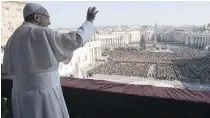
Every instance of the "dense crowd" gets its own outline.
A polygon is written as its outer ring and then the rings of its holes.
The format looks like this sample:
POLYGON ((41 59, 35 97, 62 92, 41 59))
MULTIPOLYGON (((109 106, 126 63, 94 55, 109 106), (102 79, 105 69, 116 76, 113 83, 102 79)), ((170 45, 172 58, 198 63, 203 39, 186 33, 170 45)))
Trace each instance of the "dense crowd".
POLYGON ((89 73, 100 74, 118 75, 127 76, 135 76, 146 77, 147 75, 148 69, 150 65, 149 64, 137 63, 129 63, 113 62, 109 62, 105 63, 89 71, 89 73))
POLYGON ((178 79, 178 76, 175 71, 174 68, 175 65, 169 64, 158 64, 157 69, 157 73, 156 77, 159 79, 164 79, 164 80, 168 79, 166 80, 171 79, 169 80, 174 79, 172 80, 177 79, 178 79))
POLYGON ((188 62, 181 64, 177 64, 176 71, 178 74, 179 75, 189 78, 194 81, 204 83, 209 83, 210 81, 210 58, 200 58, 202 59, 190 60, 188 62))
POLYGON ((108 62, 101 65, 89 71, 90 73, 99 74, 119 75, 126 76, 132 76, 147 77, 148 75, 148 71, 151 65, 155 63, 156 64, 157 64, 155 71, 155 77, 158 79, 168 79, 172 80, 176 79, 180 80, 180 76, 187 78, 189 80, 195 80, 198 82, 202 82, 206 83, 210 82, 210 58, 205 51, 198 49, 188 47, 180 46, 169 47, 172 52, 147 52, 137 50, 121 49, 110 51, 105 53, 109 56, 108 62))
POLYGON ((118 50, 114 50, 109 52, 109 58, 110 58, 114 61, 122 61, 139 62, 153 62, 162 63, 167 62, 169 63, 174 60, 187 59, 191 59, 198 58, 206 56, 206 55, 205 51, 202 51, 198 49, 195 49, 187 47, 183 47, 179 46, 181 47, 170 47, 170 50, 173 52, 151 52, 147 51, 131 50, 124 49, 118 50))
POLYGON ((182 46, 177 46, 175 47, 171 47, 170 50, 172 50, 174 52, 174 56, 175 56, 173 60, 188 59, 188 60, 192 59, 196 59, 207 56, 208 52, 207 54, 206 51, 200 49, 188 47, 182 46))

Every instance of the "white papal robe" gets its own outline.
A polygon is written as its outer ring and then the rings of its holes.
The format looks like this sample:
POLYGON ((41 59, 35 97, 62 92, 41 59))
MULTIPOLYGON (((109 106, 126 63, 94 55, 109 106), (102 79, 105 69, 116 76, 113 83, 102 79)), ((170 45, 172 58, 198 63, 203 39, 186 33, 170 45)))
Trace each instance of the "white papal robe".
POLYGON ((60 61, 66 64, 72 59, 73 51, 82 46, 88 41, 95 32, 95 27, 87 20, 77 31, 68 33, 60 33, 49 28, 39 27, 29 22, 25 22, 19 27, 15 31, 8 41, 6 47, 4 55, 3 64, 3 72, 12 75, 13 80, 12 99, 13 112, 14 118, 69 118, 69 116, 63 95, 60 83, 60 77, 58 71, 58 66, 60 61), (78 33, 81 38, 76 38, 78 33))

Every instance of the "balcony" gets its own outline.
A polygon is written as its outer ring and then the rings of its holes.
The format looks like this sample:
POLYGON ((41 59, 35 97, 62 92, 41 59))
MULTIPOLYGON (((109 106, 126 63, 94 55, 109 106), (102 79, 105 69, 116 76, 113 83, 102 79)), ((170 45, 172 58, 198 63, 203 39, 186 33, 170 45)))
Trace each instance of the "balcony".
MULTIPOLYGON (((70 114, 72 118, 80 117, 85 118, 130 118, 134 117, 157 118, 207 118, 210 116, 209 112, 210 106, 210 91, 205 91, 181 89, 157 87, 146 85, 138 85, 122 84, 111 82, 99 80, 82 79, 70 78, 61 78, 62 87, 67 106, 70 114)), ((12 80, 7 77, 2 77, 2 97, 6 98, 11 99, 12 80)))

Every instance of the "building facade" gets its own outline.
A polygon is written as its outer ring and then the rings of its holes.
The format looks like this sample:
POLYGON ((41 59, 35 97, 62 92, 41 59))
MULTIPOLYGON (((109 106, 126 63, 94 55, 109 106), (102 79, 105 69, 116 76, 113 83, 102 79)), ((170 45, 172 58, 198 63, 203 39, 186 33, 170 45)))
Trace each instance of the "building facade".
POLYGON ((73 57, 72 58, 69 64, 65 65, 61 63, 60 62, 59 68, 59 72, 61 76, 63 76, 70 77, 68 76, 72 75, 77 78, 87 78, 86 72, 90 69, 91 69, 95 66, 96 62, 96 61, 101 59, 101 44, 100 40, 96 40, 98 41, 92 41, 87 43, 82 47, 74 51, 73 57))
POLYGON ((23 9, 26 4, 26 2, 22 1, 1 1, 1 46, 5 46, 8 40, 11 35, 15 30, 16 28, 22 24, 23 20, 23 9))
POLYGON ((175 30, 171 32, 171 36, 173 37, 171 37, 173 41, 179 42, 180 43, 184 43, 185 41, 186 36, 187 38, 187 34, 190 32, 183 30, 175 30))
POLYGON ((189 33, 185 39, 185 45, 197 46, 198 47, 207 47, 205 46, 209 47, 210 45, 210 33, 189 33))

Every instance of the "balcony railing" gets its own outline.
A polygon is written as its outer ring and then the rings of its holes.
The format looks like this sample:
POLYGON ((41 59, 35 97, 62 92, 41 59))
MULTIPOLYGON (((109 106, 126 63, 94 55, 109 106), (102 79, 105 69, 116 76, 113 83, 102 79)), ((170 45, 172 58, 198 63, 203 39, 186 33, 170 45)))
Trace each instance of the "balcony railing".
MULTIPOLYGON (((85 118, 129 118, 136 117, 143 118, 141 117, 150 118, 209 118, 210 100, 210 91, 204 91, 194 90, 169 88, 157 87, 146 85, 137 85, 123 84, 105 81, 99 80, 80 79, 72 78, 61 78, 62 87, 65 99, 71 118, 75 118, 78 116, 85 118)), ((8 78, 2 77, 2 97, 6 98, 11 99, 12 80, 8 78)))

